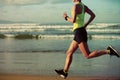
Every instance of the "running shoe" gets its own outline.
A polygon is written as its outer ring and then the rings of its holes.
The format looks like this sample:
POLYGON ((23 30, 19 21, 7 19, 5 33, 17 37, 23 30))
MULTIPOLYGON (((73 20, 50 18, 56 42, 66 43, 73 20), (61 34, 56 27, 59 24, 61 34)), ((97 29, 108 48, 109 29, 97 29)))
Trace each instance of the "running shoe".
POLYGON ((68 73, 63 71, 63 69, 59 70, 55 70, 56 73, 61 77, 65 79, 67 78, 68 74, 68 73))
POLYGON ((117 50, 112 47, 113 46, 109 46, 108 45, 107 50, 110 50, 110 54, 111 56, 115 56, 120 57, 120 56, 117 51, 117 50))

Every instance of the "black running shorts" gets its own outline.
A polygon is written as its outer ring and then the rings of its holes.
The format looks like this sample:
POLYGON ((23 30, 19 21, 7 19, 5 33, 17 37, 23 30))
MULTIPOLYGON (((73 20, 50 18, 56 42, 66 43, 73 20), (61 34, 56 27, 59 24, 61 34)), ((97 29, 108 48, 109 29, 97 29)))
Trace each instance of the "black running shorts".
POLYGON ((85 28, 83 27, 84 28, 79 28, 74 31, 74 40, 80 44, 82 42, 87 42, 87 33, 85 28))

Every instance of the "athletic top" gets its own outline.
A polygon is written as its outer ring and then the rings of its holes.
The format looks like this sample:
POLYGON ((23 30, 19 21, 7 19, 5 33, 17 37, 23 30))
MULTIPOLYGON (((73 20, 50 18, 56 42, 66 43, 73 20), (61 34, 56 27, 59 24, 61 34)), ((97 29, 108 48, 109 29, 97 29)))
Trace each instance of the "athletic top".
MULTIPOLYGON (((82 3, 76 3, 82 5, 82 13, 77 15, 76 17, 76 21, 73 25, 73 31, 76 29, 80 28, 84 26, 84 15, 85 17, 84 8, 84 4, 82 3)), ((72 10, 72 14, 73 16, 73 12, 72 10)))

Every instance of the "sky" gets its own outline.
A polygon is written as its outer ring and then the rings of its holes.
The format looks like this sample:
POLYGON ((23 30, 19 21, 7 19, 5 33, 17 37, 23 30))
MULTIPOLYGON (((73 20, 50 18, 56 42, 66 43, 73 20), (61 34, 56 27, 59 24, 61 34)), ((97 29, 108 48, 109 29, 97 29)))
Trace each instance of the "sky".
MULTIPOLYGON (((48 24, 57 24, 57 23, 61 24, 66 23, 62 16, 64 12, 67 12, 70 17, 71 15, 71 9, 74 4, 72 1, 73 0, 0 0, 0 23, 31 23, 48 24)), ((82 0, 82 2, 90 8, 96 15, 96 17, 93 23, 120 23, 120 0, 82 0)), ((86 20, 87 20, 89 16, 87 14, 86 16, 86 20)))

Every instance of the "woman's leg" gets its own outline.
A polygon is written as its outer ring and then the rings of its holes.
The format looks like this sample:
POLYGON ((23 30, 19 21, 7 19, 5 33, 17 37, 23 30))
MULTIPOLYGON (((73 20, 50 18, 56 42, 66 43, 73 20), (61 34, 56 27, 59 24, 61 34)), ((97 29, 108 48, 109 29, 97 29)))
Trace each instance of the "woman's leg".
POLYGON ((76 50, 78 47, 78 43, 77 42, 73 40, 67 52, 66 53, 66 60, 64 68, 65 73, 66 72, 68 72, 70 66, 72 61, 73 54, 76 50))
POLYGON ((92 52, 89 51, 88 44, 85 42, 81 42, 79 45, 79 47, 84 56, 88 59, 100 56, 106 54, 108 54, 108 50, 98 50, 100 51, 96 50, 92 52))

